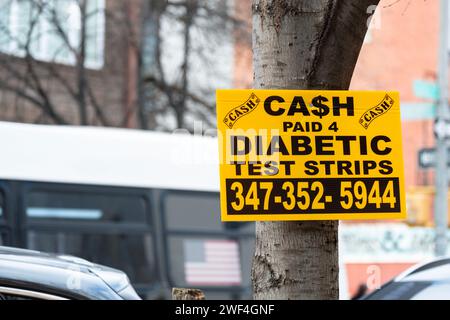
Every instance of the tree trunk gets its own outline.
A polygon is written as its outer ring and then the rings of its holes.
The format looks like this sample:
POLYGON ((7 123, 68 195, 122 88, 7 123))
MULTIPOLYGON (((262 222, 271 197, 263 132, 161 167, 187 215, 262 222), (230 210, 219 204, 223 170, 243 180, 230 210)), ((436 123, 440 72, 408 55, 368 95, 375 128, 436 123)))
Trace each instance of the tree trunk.
POLYGON ((172 288, 172 300, 205 300, 205 297, 204 292, 198 289, 178 288, 172 288))
MULTIPOLYGON (((254 88, 267 89, 348 89, 356 62, 367 30, 369 15, 380 0, 253 0, 253 40, 254 88)), ((252 271, 254 299, 339 299, 338 277, 338 221, 303 222, 256 222, 256 246, 252 271)))
POLYGON ((79 110, 80 120, 80 125, 88 125, 88 119, 86 97, 86 68, 85 64, 86 56, 86 40, 87 32, 86 27, 87 18, 86 5, 86 0, 80 0, 79 5, 81 16, 80 44, 79 49, 79 57, 77 57, 77 66, 78 90, 77 94, 79 110))

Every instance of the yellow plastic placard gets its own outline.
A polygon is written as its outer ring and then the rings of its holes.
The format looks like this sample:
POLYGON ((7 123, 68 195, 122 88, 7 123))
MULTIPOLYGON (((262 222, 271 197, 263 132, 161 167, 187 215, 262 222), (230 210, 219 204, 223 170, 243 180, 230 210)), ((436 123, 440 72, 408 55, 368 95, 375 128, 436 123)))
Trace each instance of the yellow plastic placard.
POLYGON ((223 221, 333 220, 342 219, 402 219, 406 218, 399 96, 398 92, 370 91, 230 90, 217 90, 217 110, 220 162, 221 216, 223 221))

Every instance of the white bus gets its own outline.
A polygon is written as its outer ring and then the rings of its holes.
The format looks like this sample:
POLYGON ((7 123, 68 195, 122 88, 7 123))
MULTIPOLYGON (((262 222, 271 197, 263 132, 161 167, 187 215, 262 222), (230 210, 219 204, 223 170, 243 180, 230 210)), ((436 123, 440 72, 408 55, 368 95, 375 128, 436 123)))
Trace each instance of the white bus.
POLYGON ((250 298, 250 268, 254 242, 254 225, 250 223, 220 223, 217 138, 182 134, 171 134, 125 129, 35 125, 0 122, 0 245, 8 245, 62 254, 71 254, 120 269, 127 273, 138 292, 145 298, 167 298, 171 287, 192 287, 204 289, 208 298, 250 298))

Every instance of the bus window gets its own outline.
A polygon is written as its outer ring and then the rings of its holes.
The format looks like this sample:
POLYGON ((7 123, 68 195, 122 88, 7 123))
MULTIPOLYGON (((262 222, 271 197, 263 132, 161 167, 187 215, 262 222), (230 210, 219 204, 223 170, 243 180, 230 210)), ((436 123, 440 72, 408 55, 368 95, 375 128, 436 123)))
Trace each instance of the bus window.
POLYGON ((254 223, 224 223, 220 222, 219 194, 215 193, 200 192, 166 191, 162 196, 163 206, 165 245, 169 254, 167 262, 172 285, 182 287, 199 287, 204 289, 207 296, 219 299, 235 299, 250 298, 242 288, 250 288, 250 269, 252 256, 254 249, 254 223), (229 288, 229 293, 220 292, 220 288, 229 288))
POLYGON ((239 229, 240 232, 245 232, 254 233, 254 223, 237 223, 231 222, 225 223, 221 222, 220 215, 220 201, 218 193, 195 192, 169 191, 163 194, 164 210, 166 226, 170 230, 210 231, 222 231, 225 229, 239 229))
POLYGON ((0 246, 4 246, 11 245, 10 242, 9 233, 0 229, 0 246))
POLYGON ((178 192, 170 192, 170 191, 163 195, 163 199, 165 208, 165 218, 167 229, 199 230, 216 231, 222 230, 220 219, 219 195, 214 193, 200 193, 178 192))
POLYGON ((122 270, 127 273, 131 281, 136 288, 148 286, 157 279, 156 255, 155 251, 149 207, 144 191, 134 190, 119 192, 115 189, 83 186, 62 186, 57 189, 53 187, 48 190, 42 188, 31 190, 26 194, 27 240, 27 247, 34 250, 72 255, 84 258, 90 261, 122 270))
POLYGON ((79 220, 101 222, 128 223, 148 223, 147 216, 147 207, 145 199, 141 196, 113 194, 96 194, 80 192, 73 193, 61 192, 32 191, 28 194, 26 214, 29 219, 50 220, 62 220, 60 219, 75 221, 79 220))
POLYGON ((7 224, 5 220, 5 212, 4 207, 5 209, 5 203, 4 194, 2 190, 0 190, 0 246, 3 245, 9 245, 9 234, 7 231, 7 227, 6 229, 7 224))
POLYGON ((48 231, 40 231, 32 230, 28 232, 28 242, 27 246, 29 249, 55 253, 72 255, 86 259, 92 262, 119 269, 125 272, 129 276, 131 283, 144 285, 156 281, 157 277, 152 239, 150 235, 108 234, 80 232, 48 231))
POLYGON ((0 190, 0 221, 1 221, 5 219, 4 214, 4 196, 3 191, 0 190))
POLYGON ((250 285, 250 268, 254 246, 254 242, 253 238, 232 239, 224 237, 172 236, 168 242, 168 251, 171 252, 169 263, 172 279, 175 285, 185 287, 244 287, 250 285))

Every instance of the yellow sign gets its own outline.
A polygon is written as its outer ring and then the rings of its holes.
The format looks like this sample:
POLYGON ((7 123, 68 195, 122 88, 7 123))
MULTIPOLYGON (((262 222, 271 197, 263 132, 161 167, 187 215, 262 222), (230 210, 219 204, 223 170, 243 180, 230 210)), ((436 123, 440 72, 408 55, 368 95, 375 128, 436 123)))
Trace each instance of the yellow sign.
POLYGON ((220 161, 221 195, 221 213, 223 221, 327 220, 348 219, 406 219, 399 96, 398 92, 366 91, 309 91, 287 90, 217 90, 217 111, 220 161))

